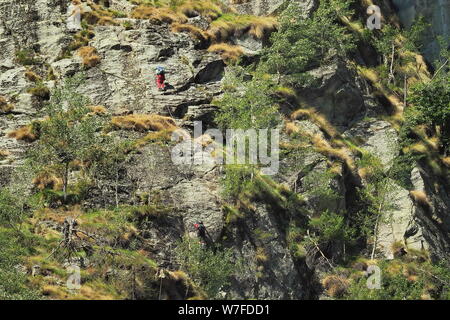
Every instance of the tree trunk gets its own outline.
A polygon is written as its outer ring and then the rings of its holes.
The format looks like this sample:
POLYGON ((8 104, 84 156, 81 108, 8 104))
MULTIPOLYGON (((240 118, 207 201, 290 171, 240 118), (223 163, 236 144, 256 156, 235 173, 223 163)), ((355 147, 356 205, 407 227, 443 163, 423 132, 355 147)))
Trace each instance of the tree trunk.
POLYGON ((119 169, 117 169, 116 172, 115 190, 115 197, 116 207, 117 209, 119 205, 118 192, 119 175, 119 169))
POLYGON ((69 170, 69 162, 65 163, 64 173, 63 182, 63 195, 64 203, 66 203, 67 197, 67 188, 68 184, 69 170))
POLYGON ((404 108, 408 107, 407 106, 407 100, 408 92, 407 93, 408 88, 407 77, 405 74, 404 79, 404 108))
POLYGON ((381 215, 381 211, 383 206, 383 202, 381 202, 379 208, 378 207, 377 217, 374 229, 374 242, 371 254, 371 261, 372 259, 373 261, 378 239, 378 228, 379 220, 381 215))
POLYGON ((394 72, 393 68, 394 68, 395 48, 395 44, 393 43, 392 42, 391 63, 390 61, 389 77, 388 82, 389 84, 395 80, 394 72))

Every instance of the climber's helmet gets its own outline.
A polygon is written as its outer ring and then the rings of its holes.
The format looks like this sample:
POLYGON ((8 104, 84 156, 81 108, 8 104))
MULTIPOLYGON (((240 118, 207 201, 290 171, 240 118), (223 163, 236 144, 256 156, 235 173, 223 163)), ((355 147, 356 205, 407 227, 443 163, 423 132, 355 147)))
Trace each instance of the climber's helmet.
POLYGON ((160 74, 164 74, 165 72, 165 71, 164 67, 159 66, 155 68, 155 70, 158 75, 160 74))

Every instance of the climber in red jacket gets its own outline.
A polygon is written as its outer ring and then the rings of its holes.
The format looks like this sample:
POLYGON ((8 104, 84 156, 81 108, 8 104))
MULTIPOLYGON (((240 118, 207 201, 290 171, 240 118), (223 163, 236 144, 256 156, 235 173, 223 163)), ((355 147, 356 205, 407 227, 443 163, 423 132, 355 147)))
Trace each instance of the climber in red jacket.
POLYGON ((159 91, 164 91, 165 89, 165 71, 163 67, 157 67, 156 70, 156 81, 157 87, 159 91))
POLYGON ((205 226, 202 221, 199 222, 194 224, 194 226, 197 231, 197 236, 198 236, 200 240, 200 244, 203 250, 204 249, 205 249, 213 243, 211 238, 205 226))

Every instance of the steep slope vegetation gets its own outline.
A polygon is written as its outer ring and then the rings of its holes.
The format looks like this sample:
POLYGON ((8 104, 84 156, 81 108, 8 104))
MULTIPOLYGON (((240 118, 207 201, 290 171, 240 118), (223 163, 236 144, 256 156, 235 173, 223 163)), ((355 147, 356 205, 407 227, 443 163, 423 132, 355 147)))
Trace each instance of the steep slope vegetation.
MULTIPOLYGON (((169 1, 119 0, 83 1, 82 30, 71 34, 64 25, 65 1, 52 0, 19 0, 0 3, 0 84, 0 215, 2 244, 0 278, 11 279, 0 292, 2 298, 98 299, 199 299, 210 298, 309 299, 324 298, 411 299, 448 298, 450 277, 446 262, 450 250, 449 221, 448 127, 427 116, 427 105, 445 106, 448 102, 448 75, 444 58, 433 72, 419 53, 422 26, 418 23, 409 31, 401 29, 390 1, 372 1, 382 7, 384 28, 371 32, 364 27, 367 1, 247 1, 243 2, 203 0, 169 1), (222 129, 281 128, 280 171, 273 177, 263 176, 257 166, 222 166, 211 163, 176 165, 172 160, 172 133, 180 128, 193 131, 194 121, 203 121, 203 131, 218 127, 222 129), (203 220, 214 245, 205 251, 198 243, 193 224, 203 220), (383 291, 366 288, 367 271, 378 265, 383 273, 383 291), (154 86, 154 68, 161 65, 167 69, 168 90, 159 93, 154 86), (67 286, 80 269, 81 288, 67 286), (431 99, 439 94, 440 102, 431 99)), ((197 140, 203 146, 215 144, 207 134, 197 140)))

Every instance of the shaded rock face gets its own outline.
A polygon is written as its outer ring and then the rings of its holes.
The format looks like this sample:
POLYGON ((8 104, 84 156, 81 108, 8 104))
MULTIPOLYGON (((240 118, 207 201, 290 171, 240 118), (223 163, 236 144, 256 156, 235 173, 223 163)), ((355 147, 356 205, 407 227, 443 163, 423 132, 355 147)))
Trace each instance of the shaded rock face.
POLYGON ((431 29, 425 37, 425 47, 423 48, 423 52, 429 62, 433 63, 439 56, 439 46, 433 37, 441 35, 445 39, 449 39, 450 35, 450 0, 393 0, 394 5, 397 7, 399 17, 402 23, 408 28, 411 26, 415 19, 420 16, 424 16, 426 22, 431 24, 431 29))
POLYGON ((254 215, 245 218, 245 223, 237 227, 231 227, 228 231, 230 235, 228 241, 232 243, 239 257, 245 261, 241 274, 237 276, 236 282, 240 284, 234 287, 231 293, 232 297, 248 297, 257 296, 263 299, 304 299, 311 298, 311 294, 305 276, 308 272, 307 268, 302 269, 294 260, 287 247, 285 241, 285 235, 279 225, 281 217, 277 216, 279 213, 263 206, 258 206, 254 215), (263 257, 257 256, 262 254, 263 257))
POLYGON ((362 114, 365 109, 365 105, 362 92, 361 85, 358 78, 349 70, 344 66, 339 63, 333 63, 333 64, 315 69, 309 72, 313 79, 314 85, 306 87, 299 92, 302 101, 306 107, 314 107, 321 113, 327 117, 327 120, 337 127, 342 129, 350 127, 362 114))
POLYGON ((415 190, 423 191, 427 198, 426 203, 416 202, 416 211, 415 213, 420 225, 423 229, 423 236, 428 243, 430 248, 430 255, 434 261, 449 261, 449 257, 448 253, 450 249, 450 218, 448 214, 450 211, 450 193, 448 189, 448 184, 439 177, 432 173, 432 170, 425 165, 420 165, 412 171, 411 179, 414 185, 415 190))

